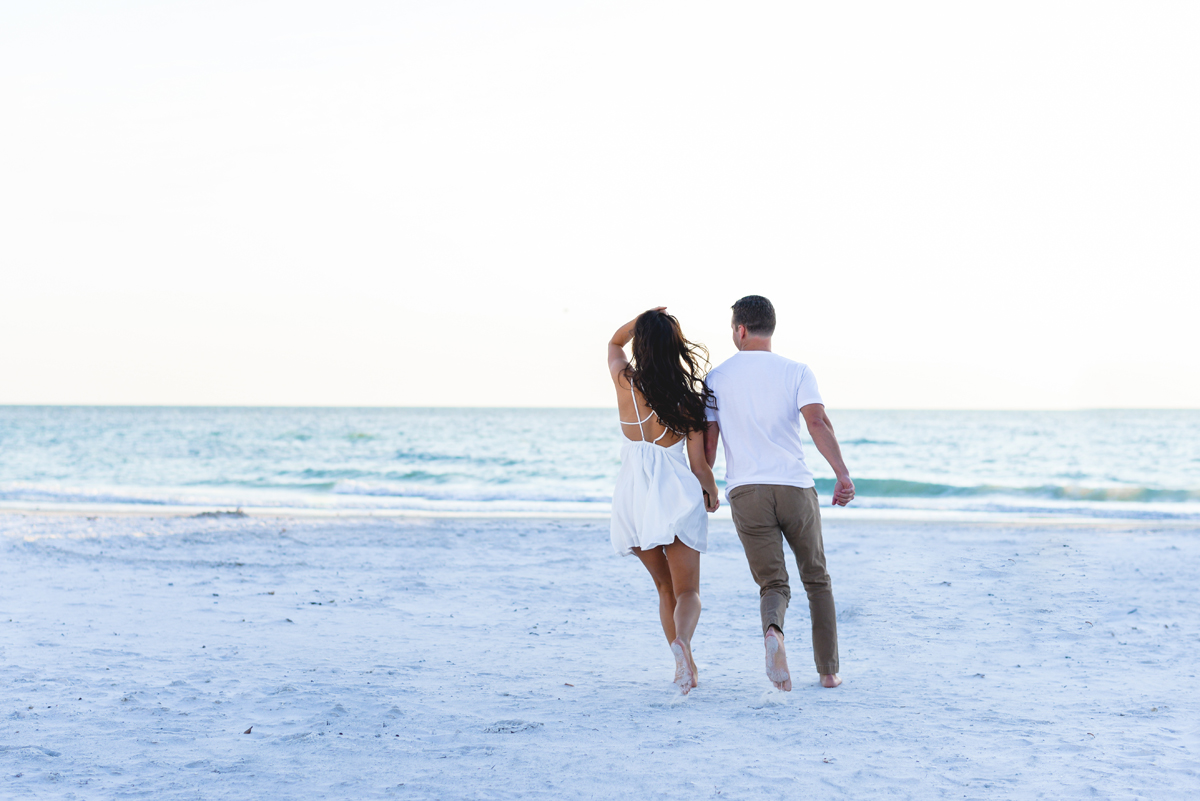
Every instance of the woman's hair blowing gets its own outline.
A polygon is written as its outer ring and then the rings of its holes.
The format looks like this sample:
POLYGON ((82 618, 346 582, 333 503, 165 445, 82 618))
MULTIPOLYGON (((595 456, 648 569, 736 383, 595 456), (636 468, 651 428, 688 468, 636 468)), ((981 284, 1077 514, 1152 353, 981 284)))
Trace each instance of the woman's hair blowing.
POLYGON ((702 381, 709 365, 708 353, 705 348, 684 338, 676 318, 664 312, 652 310, 643 313, 636 319, 632 344, 633 361, 626 370, 627 379, 641 393, 649 407, 666 427, 681 434, 706 428, 706 408, 715 406, 712 392, 702 381))

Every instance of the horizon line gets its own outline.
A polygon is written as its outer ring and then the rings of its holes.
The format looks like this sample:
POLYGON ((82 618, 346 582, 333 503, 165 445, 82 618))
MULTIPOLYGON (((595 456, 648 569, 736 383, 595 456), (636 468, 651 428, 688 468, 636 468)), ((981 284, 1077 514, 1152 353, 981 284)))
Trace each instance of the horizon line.
MULTIPOLYGON (((178 403, 18 403, 0 402, 0 409, 11 408, 178 409, 267 409, 420 410, 433 410, 560 411, 595 411, 616 409, 615 405, 593 406, 511 406, 489 405, 401 405, 322 404, 200 404, 178 403)), ((1095 411, 1143 411, 1164 412, 1200 411, 1200 406, 1190 407, 1103 406, 1055 407, 833 407, 827 407, 834 411, 925 412, 1072 412, 1095 411)))

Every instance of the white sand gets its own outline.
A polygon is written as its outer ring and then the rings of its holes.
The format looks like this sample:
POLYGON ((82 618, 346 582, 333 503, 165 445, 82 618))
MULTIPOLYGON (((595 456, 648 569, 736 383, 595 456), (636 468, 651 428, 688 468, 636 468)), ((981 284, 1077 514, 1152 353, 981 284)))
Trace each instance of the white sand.
POLYGON ((790 609, 788 649, 796 690, 787 696, 772 691, 764 674, 756 593, 729 523, 715 522, 702 568, 704 611, 694 645, 701 685, 682 701, 672 688, 672 655, 658 627, 653 587, 639 562, 613 556, 601 521, 144 518, 0 514, 0 798, 74 799, 471 798, 1200 798, 1200 705, 1196 677, 1200 638, 1200 529, 1136 523, 1072 525, 829 521, 825 540, 839 608, 843 688, 822 690, 812 665, 802 591, 790 609))

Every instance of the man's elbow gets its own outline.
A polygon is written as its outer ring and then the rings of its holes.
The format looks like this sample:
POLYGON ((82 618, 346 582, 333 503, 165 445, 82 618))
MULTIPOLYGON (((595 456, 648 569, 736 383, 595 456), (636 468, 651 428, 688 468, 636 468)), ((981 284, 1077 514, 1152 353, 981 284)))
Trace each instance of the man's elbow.
POLYGON ((832 435, 833 430, 827 419, 823 416, 815 416, 807 420, 807 427, 810 434, 814 439, 820 435, 832 435))

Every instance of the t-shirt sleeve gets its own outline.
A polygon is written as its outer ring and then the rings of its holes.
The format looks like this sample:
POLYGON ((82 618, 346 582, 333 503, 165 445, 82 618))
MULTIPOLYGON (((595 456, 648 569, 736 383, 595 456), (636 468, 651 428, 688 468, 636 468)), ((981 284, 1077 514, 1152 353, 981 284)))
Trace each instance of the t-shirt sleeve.
POLYGON ((804 366, 801 373, 797 395, 797 409, 812 404, 823 404, 814 373, 811 369, 806 366, 804 366))

